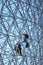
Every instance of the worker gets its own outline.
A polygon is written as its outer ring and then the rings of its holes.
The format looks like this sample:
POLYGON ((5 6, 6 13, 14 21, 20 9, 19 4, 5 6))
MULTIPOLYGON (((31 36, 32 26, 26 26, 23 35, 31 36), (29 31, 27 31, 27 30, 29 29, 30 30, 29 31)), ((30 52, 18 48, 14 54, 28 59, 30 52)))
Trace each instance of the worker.
POLYGON ((22 41, 26 43, 26 48, 28 48, 30 46, 27 40, 28 40, 29 37, 28 34, 24 33, 23 36, 24 34, 24 41, 22 41))
POLYGON ((18 55, 21 55, 21 44, 19 43, 20 44, 17 43, 14 47, 15 50, 18 55))
POLYGON ((21 44, 19 43, 18 45, 17 54, 21 55, 21 44))
POLYGON ((24 42, 29 38, 28 34, 24 33, 23 34, 24 38, 24 42))

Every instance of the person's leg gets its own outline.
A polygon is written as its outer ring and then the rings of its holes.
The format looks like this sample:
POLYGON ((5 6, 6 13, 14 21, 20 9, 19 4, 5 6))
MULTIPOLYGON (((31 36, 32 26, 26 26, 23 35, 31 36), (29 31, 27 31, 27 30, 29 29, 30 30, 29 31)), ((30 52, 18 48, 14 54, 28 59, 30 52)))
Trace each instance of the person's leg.
POLYGON ((26 42, 26 48, 28 48, 30 46, 28 42, 26 42))

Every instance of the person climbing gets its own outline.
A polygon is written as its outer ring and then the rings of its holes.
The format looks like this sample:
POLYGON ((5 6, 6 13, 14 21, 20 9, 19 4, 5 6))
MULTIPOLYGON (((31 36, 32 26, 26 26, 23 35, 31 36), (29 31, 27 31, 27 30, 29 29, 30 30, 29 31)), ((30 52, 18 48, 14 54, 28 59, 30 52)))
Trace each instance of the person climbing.
POLYGON ((20 55, 21 55, 21 45, 22 44, 18 43, 14 46, 16 47, 14 48, 17 54, 20 55))
POLYGON ((19 42, 17 52, 20 56, 21 54, 21 44, 19 42))
POLYGON ((29 39, 29 35, 25 33, 23 34, 24 36, 24 41, 22 41, 26 43, 26 48, 28 48, 30 46, 27 40, 29 39))

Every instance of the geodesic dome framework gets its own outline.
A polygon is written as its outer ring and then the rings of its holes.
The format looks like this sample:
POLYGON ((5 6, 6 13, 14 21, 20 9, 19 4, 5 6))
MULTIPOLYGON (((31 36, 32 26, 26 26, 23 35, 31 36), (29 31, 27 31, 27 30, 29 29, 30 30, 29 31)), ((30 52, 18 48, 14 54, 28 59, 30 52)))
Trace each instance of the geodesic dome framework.
POLYGON ((43 1, 41 0, 0 0, 0 65, 42 65, 43 63, 43 1), (22 34, 23 32, 27 33, 29 35, 29 39, 28 39, 30 46, 28 49, 24 48, 22 50, 23 55, 21 56, 16 54, 16 53, 13 48, 15 46, 13 45, 17 43, 15 42, 20 42, 20 43, 23 48, 23 38, 22 34))

